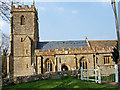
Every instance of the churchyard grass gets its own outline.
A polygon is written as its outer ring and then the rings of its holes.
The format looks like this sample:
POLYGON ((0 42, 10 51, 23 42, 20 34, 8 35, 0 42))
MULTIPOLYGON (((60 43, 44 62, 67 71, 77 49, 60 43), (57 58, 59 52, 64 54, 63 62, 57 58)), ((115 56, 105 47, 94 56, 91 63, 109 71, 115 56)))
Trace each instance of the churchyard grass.
POLYGON ((56 79, 42 80, 32 82, 22 83, 14 85, 10 85, 6 86, 3 87, 3 90, 7 88, 11 89, 16 88, 118 88, 116 87, 111 86, 100 84, 98 84, 94 82, 86 81, 81 81, 80 79, 76 79, 76 77, 68 76, 65 77, 61 79, 56 79))

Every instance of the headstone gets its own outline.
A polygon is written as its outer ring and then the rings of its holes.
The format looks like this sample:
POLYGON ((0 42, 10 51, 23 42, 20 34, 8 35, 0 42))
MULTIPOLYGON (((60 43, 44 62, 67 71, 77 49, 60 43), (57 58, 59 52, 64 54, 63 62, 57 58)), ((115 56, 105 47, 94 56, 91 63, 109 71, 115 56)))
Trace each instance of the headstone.
POLYGON ((69 76, 66 74, 64 74, 64 76, 69 76))
POLYGON ((60 79, 62 77, 60 75, 56 74, 52 74, 51 77, 51 79, 60 79))

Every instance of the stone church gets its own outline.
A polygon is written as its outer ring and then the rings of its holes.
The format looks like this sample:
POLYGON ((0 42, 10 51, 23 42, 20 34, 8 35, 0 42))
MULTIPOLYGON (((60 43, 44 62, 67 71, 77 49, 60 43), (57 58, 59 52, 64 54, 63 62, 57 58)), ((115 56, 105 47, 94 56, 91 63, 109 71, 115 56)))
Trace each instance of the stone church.
POLYGON ((114 67, 115 63, 113 61, 112 56, 113 48, 116 46, 117 42, 116 40, 88 40, 86 37, 85 40, 81 40, 75 41, 77 40, 71 41, 51 41, 47 42, 39 41, 38 17, 38 13, 35 7, 34 3, 32 4, 30 8, 28 5, 24 5, 24 7, 20 5, 19 4, 16 8, 12 3, 11 8, 11 19, 10 28, 11 26, 10 33, 9 52, 9 54, 7 58, 7 73, 11 73, 9 74, 14 77, 19 76, 24 76, 38 74, 52 72, 67 70, 78 70, 82 67, 84 69, 97 69, 97 66, 100 66, 102 75, 107 75, 111 74, 115 72, 114 67))

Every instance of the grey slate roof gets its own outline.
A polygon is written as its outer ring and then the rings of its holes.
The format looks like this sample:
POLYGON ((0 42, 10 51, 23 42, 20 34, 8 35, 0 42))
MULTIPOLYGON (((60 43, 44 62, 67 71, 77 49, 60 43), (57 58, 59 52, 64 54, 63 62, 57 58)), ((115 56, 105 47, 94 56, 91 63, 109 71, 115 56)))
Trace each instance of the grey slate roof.
POLYGON ((89 42, 92 48, 96 47, 100 48, 111 47, 109 48, 116 46, 117 44, 117 40, 89 40, 89 42))
POLYGON ((82 48, 88 47, 86 40, 81 40, 79 41, 57 41, 43 42, 38 42, 37 45, 37 49, 41 49, 39 50, 46 49, 44 50, 51 49, 52 50, 56 48, 57 47, 61 49, 61 47, 65 47, 67 49, 69 47, 71 47, 73 50, 73 47, 77 47, 79 50, 79 47, 84 47, 82 48))

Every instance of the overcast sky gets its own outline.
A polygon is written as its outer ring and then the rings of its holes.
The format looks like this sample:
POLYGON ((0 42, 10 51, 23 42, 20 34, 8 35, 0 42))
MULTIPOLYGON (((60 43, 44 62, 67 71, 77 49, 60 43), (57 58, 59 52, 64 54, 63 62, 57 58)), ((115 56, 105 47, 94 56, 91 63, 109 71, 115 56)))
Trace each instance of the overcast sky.
MULTIPOLYGON (((69 40, 84 40, 86 36, 87 36, 89 40, 115 40, 117 36, 116 37, 116 32, 114 16, 112 8, 110 2, 43 2, 36 2, 35 5, 38 10, 39 24, 40 40, 43 41, 48 41, 69 40)), ((3 32, 9 35, 10 31, 9 24, 8 24, 0 19, 0 30, 1 28, 3 32)), ((33 3, 23 3, 31 5, 33 3)))

